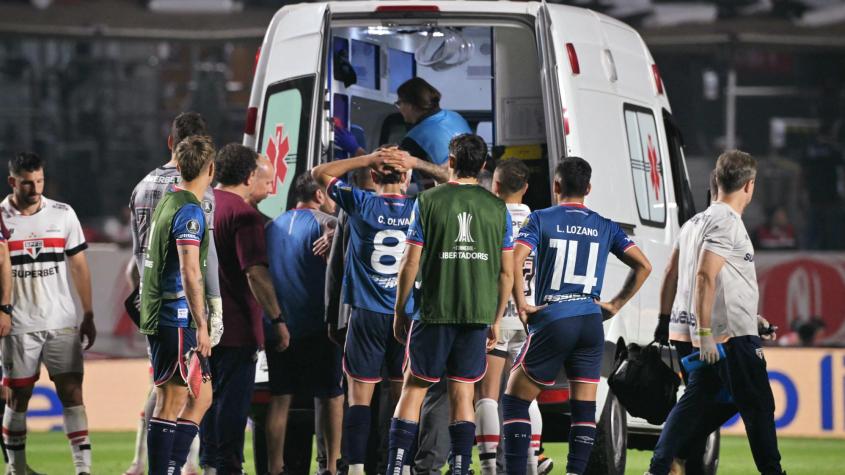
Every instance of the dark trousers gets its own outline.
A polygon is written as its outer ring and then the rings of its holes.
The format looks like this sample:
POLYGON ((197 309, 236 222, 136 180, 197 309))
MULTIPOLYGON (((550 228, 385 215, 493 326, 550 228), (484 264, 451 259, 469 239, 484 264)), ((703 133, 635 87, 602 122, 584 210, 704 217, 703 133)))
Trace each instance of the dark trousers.
POLYGON ((759 336, 744 336, 733 338, 725 343, 726 358, 711 366, 705 366, 690 374, 685 392, 671 412, 660 436, 651 462, 650 473, 654 475, 667 475, 673 459, 679 454, 681 449, 692 441, 703 439, 739 412, 744 422, 753 457, 758 470, 765 475, 782 474, 774 421, 774 399, 769 382, 759 336))
MULTIPOLYGON (((685 446, 680 448, 677 457, 686 461, 685 467, 687 475, 704 475, 704 471, 703 460, 708 436, 701 438, 689 440, 685 446)), ((673 340, 671 343, 676 348, 678 361, 682 374, 684 384, 689 384, 689 374, 680 362, 681 359, 698 350, 694 348, 691 342, 673 340)))
POLYGON ((448 430, 450 419, 449 402, 446 379, 442 378, 439 382, 430 387, 424 399, 419 424, 419 433, 417 441, 418 446, 414 461, 413 473, 417 475, 433 475, 441 473, 441 468, 446 464, 450 450, 451 438, 448 430))
POLYGON ((202 446, 201 461, 203 465, 217 468, 218 475, 242 474, 244 435, 252 396, 255 377, 255 359, 256 349, 252 347, 224 347, 218 346, 213 349, 210 359, 213 393, 213 403, 203 419, 201 427, 202 446))

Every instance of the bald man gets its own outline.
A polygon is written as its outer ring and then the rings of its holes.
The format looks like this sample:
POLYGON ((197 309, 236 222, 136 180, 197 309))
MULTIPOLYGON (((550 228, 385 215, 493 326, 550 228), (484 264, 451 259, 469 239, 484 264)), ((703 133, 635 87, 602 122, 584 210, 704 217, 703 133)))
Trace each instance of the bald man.
POLYGON ((264 155, 259 155, 255 177, 246 199, 247 203, 255 207, 271 193, 273 182, 275 178, 275 170, 270 160, 264 155))

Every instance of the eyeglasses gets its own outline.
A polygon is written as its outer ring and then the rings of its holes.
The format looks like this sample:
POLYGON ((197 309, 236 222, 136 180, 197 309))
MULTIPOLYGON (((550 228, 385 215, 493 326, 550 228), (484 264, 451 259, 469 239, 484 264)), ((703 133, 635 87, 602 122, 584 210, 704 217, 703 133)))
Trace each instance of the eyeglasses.
POLYGON ((400 99, 401 100, 398 100, 393 103, 396 108, 401 108, 401 104, 402 104, 405 102, 400 99))

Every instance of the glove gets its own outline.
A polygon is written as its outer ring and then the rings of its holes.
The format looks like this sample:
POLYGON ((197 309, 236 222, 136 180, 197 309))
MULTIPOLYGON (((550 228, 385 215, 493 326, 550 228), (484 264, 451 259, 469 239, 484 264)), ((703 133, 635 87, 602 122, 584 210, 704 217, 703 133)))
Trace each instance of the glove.
POLYGON ((770 324, 764 317, 758 315, 757 318, 758 333, 761 339, 769 341, 774 340, 777 338, 776 332, 778 327, 770 324))
POLYGON ((217 345, 219 343, 224 331, 223 318, 222 299, 219 297, 211 297, 207 299, 210 338, 212 347, 217 345))
POLYGON ((658 323, 654 331, 654 340, 663 345, 668 345, 669 341, 669 332, 670 314, 660 314, 659 316, 658 323))
POLYGON ((720 357, 716 344, 711 331, 707 328, 699 328, 700 346, 700 360, 707 364, 714 364, 719 361, 720 357))
POLYGON ((335 136, 334 140, 335 146, 346 152, 350 156, 354 156, 359 148, 360 148, 354 136, 349 130, 344 128, 336 121, 334 126, 335 136))

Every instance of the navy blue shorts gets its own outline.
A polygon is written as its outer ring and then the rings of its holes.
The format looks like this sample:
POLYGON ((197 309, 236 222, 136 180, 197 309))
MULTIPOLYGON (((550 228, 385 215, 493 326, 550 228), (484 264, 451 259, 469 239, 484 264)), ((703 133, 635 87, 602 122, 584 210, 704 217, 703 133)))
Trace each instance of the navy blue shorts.
POLYGON ((482 325, 429 324, 413 320, 406 345, 406 357, 403 369, 409 368, 412 375, 421 380, 432 383, 439 382, 444 373, 449 380, 466 383, 474 383, 481 380, 487 372, 486 345, 488 326, 482 325))
POLYGON ((402 367, 404 355, 404 347, 393 337, 393 315, 374 312, 368 310, 353 308, 347 330, 345 349, 343 359, 343 371, 352 379, 366 383, 379 383, 382 379, 382 367, 386 368, 388 378, 392 381, 402 381, 402 367))
POLYGON ((147 335, 149 346, 154 384, 158 386, 162 385, 178 374, 179 378, 175 378, 176 381, 186 385, 187 375, 187 363, 185 356, 188 351, 196 346, 196 330, 191 328, 183 328, 160 326, 156 335, 147 335))
POLYGON ((568 380, 572 382, 599 383, 604 341, 601 314, 588 315, 563 318, 550 323, 535 333, 529 335, 511 371, 521 367, 527 376, 538 384, 545 386, 553 385, 561 367, 565 368, 568 380))
POLYGON ((267 353, 270 392, 273 396, 299 394, 319 398, 332 398, 343 394, 341 383, 342 378, 341 361, 341 349, 330 340, 325 332, 311 335, 291 340, 289 348, 282 352, 277 352, 270 349, 267 353))

